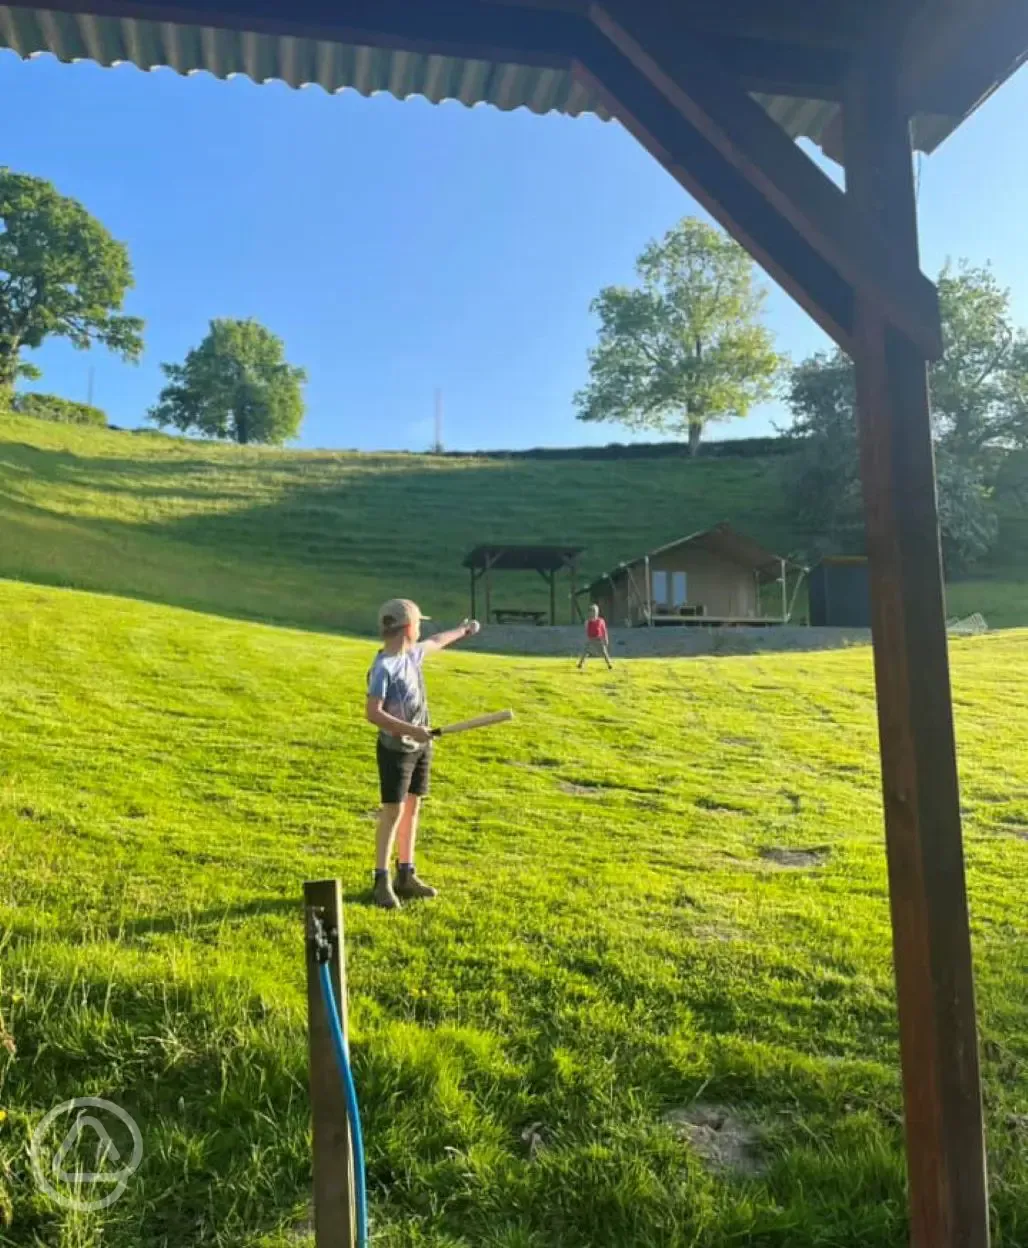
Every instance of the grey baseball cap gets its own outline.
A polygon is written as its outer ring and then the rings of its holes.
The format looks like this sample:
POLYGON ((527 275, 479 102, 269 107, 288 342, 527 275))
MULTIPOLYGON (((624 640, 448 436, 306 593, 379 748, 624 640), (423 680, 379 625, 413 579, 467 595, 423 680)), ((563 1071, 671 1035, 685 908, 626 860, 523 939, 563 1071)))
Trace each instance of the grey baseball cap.
POLYGON ((380 632, 393 632, 403 628, 410 624, 432 618, 423 614, 416 603, 408 599, 395 598, 387 601, 379 608, 378 617, 380 632))

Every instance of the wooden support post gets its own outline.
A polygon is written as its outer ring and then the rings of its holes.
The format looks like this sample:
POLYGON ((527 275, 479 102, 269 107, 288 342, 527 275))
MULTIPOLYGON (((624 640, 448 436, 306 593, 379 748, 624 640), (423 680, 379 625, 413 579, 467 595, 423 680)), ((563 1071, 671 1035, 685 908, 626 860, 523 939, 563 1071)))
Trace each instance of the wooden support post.
POLYGON ((787 563, 785 559, 780 560, 781 567, 782 603, 782 623, 787 625, 789 618, 789 609, 787 579, 787 563))
POLYGON ((487 554, 485 557, 485 564, 483 572, 485 584, 485 623, 491 622, 492 617, 491 594, 491 578, 492 556, 487 554))
POLYGON ((551 626, 556 626, 556 570, 551 569, 549 576, 550 600, 550 620, 551 626))
POLYGON ((341 1078, 333 1049, 327 1014, 323 1004, 318 965, 311 936, 311 918, 319 913, 333 946, 331 972, 344 1035, 347 1036, 347 1007, 342 905, 340 883, 337 879, 307 882, 304 886, 309 1048, 309 1079, 313 1132, 313 1174, 315 1241, 317 1248, 356 1248, 356 1224, 353 1150, 341 1078))
POLYGON ((470 570, 470 619, 476 619, 476 572, 473 566, 470 570))
MULTIPOLYGON (((913 1248, 988 1248, 988 1207, 975 1004, 952 711, 926 366, 922 352, 887 323, 880 305, 858 295, 854 338, 861 463, 871 591, 872 620, 903 1080, 913 1248)), ((856 65, 845 95, 844 143, 848 194, 906 253, 908 266, 917 259, 916 205, 908 118, 900 103, 899 76, 891 56, 885 50, 856 65)))
POLYGON ((570 599, 570 608, 569 619, 571 624, 574 625, 576 621, 581 619, 581 613, 578 602, 577 591, 577 559, 572 557, 569 567, 570 599))

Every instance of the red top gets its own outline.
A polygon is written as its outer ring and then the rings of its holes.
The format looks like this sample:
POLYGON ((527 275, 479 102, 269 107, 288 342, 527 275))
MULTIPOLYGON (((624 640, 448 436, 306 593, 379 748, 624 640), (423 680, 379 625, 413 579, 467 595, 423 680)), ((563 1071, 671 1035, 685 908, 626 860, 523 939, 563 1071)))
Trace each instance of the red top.
POLYGON ((606 622, 601 618, 591 619, 586 621, 586 635, 591 640, 607 640, 608 636, 606 622))

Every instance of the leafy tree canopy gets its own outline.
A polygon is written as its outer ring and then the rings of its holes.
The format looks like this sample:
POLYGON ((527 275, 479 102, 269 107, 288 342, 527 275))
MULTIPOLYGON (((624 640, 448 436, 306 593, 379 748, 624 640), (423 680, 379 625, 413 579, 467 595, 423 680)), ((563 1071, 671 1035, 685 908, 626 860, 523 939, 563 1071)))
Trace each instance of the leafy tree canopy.
POLYGON ((305 370, 287 363, 282 340, 255 320, 214 319, 204 340, 188 353, 183 364, 161 364, 168 381, 148 417, 161 427, 170 426, 207 437, 232 440, 241 444, 254 443, 281 444, 298 435, 305 409, 302 387, 306 379, 305 370))
POLYGON ((125 296, 134 284, 128 252, 80 203, 62 195, 46 180, 0 168, 0 391, 10 390, 18 376, 38 376, 38 369, 19 360, 23 348, 37 348, 49 337, 64 337, 81 350, 97 342, 133 362, 142 354, 142 319, 120 313, 125 296))
POLYGON ((779 363, 771 335, 760 319, 765 292, 755 281, 754 266, 744 250, 718 230, 697 219, 688 218, 645 248, 637 260, 638 288, 606 287, 591 304, 600 321, 597 345, 589 353, 589 383, 575 398, 579 420, 617 422, 631 429, 686 434, 695 454, 707 423, 746 415, 753 405, 770 398, 779 363))
MULTIPOLYGON (((947 563, 951 570, 972 564, 987 553, 996 539, 997 525, 992 496, 997 469, 1008 451, 1028 447, 1028 335, 1011 321, 1009 293, 1000 287, 990 269, 963 264, 945 267, 938 281, 946 353, 930 369, 933 431, 936 453, 940 524, 947 563)), ((849 359, 839 350, 810 357, 792 369, 787 395, 793 418, 792 435, 801 441, 801 453, 791 462, 789 486, 802 522, 844 549, 862 547, 863 535, 853 371, 849 359)))

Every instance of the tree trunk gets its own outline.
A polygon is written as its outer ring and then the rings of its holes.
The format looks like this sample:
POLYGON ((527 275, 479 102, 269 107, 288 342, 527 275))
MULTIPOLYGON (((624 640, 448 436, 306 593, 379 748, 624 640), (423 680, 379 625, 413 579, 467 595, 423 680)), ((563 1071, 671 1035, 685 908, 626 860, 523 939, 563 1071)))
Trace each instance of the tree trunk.
MULTIPOLYGON (((690 456, 694 458, 698 456, 704 423, 693 415, 689 413, 688 422, 688 436, 690 456)), ((704 345, 702 338, 697 334, 694 343, 696 362, 702 361, 704 345)))
POLYGON ((18 373, 19 353, 19 344, 0 338, 0 404, 6 405, 10 403, 18 373))

